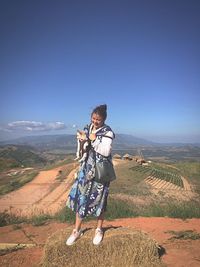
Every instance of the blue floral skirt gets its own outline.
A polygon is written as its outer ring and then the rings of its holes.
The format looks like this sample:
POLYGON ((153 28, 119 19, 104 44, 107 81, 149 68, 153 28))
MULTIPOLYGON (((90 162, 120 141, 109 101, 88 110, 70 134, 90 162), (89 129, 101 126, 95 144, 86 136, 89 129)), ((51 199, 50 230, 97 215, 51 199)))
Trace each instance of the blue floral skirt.
POLYGON ((78 174, 78 176, 73 184, 70 192, 68 198, 66 205, 72 210, 78 213, 80 218, 83 218, 89 215, 93 215, 97 217, 101 215, 102 212, 106 210, 108 193, 109 193, 109 183, 103 184, 97 182, 92 180, 87 180, 83 168, 78 174))

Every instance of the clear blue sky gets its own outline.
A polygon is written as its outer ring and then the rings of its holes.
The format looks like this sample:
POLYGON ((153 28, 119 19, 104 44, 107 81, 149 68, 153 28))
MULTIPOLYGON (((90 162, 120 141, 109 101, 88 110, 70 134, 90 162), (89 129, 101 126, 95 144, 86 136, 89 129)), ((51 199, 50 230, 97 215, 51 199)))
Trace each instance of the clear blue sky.
POLYGON ((116 133, 127 133, 139 137, 161 142, 200 142, 200 125, 199 121, 200 107, 200 0, 134 0, 130 1, 70 0, 36 0, 22 1, 0 0, 0 88, 1 92, 0 103, 0 140, 21 135, 75 133, 76 127, 80 128, 89 121, 91 111, 96 105, 106 103, 108 107, 108 117, 107 122, 116 133))

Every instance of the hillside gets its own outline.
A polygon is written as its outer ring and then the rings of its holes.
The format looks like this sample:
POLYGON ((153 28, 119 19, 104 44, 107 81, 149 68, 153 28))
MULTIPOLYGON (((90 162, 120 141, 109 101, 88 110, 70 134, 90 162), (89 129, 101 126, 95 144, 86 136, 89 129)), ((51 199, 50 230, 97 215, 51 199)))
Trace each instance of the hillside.
POLYGON ((0 146, 0 170, 2 171, 18 167, 29 167, 37 165, 45 165, 47 161, 32 148, 30 146, 16 145, 8 145, 4 146, 0 146))
POLYGON ((75 135, 68 135, 62 134, 64 135, 50 135, 32 136, 28 136, 22 137, 15 139, 1 142, 1 144, 8 144, 21 145, 25 145, 37 148, 42 150, 59 149, 59 148, 62 149, 71 148, 75 149, 76 145, 76 139, 75 135))
MULTIPOLYGON (((114 162, 117 178, 117 180, 111 184, 107 216, 112 219, 120 217, 151 216, 165 216, 183 218, 200 217, 200 204, 199 197, 200 193, 199 174, 199 163, 179 163, 179 165, 171 165, 164 163, 153 162, 146 166, 139 165, 134 160, 130 161, 115 159, 114 162)), ((12 211, 17 213, 23 204, 23 212, 33 215, 32 208, 36 211, 36 216, 41 207, 44 213, 48 213, 49 207, 54 206, 53 213, 55 214, 58 210, 64 208, 61 212, 66 213, 73 217, 69 210, 65 209, 64 204, 67 192, 70 188, 77 163, 72 161, 67 163, 44 170, 40 170, 39 174, 31 181, 16 191, 1 197, 0 200, 2 207, 1 211, 8 209, 12 204, 12 211), (28 195, 28 202, 24 202, 24 195, 28 195), (48 198, 48 210, 45 204, 48 198), (58 198, 61 202, 59 204, 58 198)), ((10 184, 14 178, 9 176, 10 184)))

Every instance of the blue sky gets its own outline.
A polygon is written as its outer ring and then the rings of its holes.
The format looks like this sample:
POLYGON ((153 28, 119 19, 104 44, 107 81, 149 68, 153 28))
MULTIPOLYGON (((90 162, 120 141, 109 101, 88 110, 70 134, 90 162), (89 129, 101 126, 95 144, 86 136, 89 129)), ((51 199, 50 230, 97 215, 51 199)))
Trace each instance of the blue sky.
POLYGON ((22 1, 0 0, 0 88, 1 92, 0 103, 0 140, 11 138, 23 135, 46 134, 75 133, 76 129, 89 122, 92 109, 97 105, 106 103, 108 107, 108 117, 107 122, 116 133, 125 133, 159 142, 200 142, 200 125, 199 121, 200 109, 200 15, 200 0, 154 0, 110 1, 96 0, 86 1, 36 0, 22 1))

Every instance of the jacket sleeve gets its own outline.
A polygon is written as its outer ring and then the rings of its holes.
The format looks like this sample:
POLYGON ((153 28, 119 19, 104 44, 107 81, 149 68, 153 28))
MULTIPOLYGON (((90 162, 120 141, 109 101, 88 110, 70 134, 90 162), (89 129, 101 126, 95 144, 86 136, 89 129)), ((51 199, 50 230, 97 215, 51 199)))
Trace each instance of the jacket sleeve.
POLYGON ((95 151, 103 156, 108 157, 111 153, 112 147, 112 143, 114 136, 113 132, 112 131, 108 131, 105 136, 97 136, 97 137, 93 143, 92 141, 92 145, 95 151))

